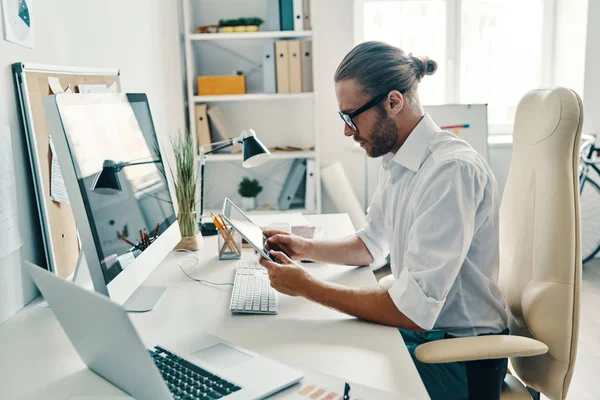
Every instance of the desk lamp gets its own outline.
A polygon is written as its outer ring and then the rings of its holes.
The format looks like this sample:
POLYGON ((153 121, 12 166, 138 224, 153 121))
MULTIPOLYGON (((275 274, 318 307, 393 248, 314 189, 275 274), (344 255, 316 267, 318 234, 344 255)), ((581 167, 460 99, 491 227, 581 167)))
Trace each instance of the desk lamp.
POLYGON ((242 166, 245 168, 254 168, 264 163, 269 160, 271 154, 264 144, 256 138, 256 134, 252 128, 242 131, 240 137, 209 144, 212 148, 207 151, 201 146, 199 147, 201 168, 201 180, 200 227, 200 231, 203 236, 211 236, 217 234, 217 229, 213 223, 204 223, 203 219, 204 205, 204 179, 206 156, 215 152, 237 144, 243 144, 243 161, 242 166))

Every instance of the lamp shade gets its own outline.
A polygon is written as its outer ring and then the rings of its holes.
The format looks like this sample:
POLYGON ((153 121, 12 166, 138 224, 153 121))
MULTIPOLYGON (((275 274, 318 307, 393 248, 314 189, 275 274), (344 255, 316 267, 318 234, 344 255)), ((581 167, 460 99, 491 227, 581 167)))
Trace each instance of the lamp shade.
POLYGON ((96 193, 109 195, 120 194, 122 190, 120 182, 117 174, 119 170, 118 166, 113 160, 105 160, 102 169, 97 175, 91 187, 91 190, 96 193))
POLYGON ((242 166, 245 168, 251 168, 256 167, 268 161, 271 155, 270 151, 266 147, 263 143, 258 140, 255 135, 248 135, 243 140, 243 154, 244 160, 242 166))

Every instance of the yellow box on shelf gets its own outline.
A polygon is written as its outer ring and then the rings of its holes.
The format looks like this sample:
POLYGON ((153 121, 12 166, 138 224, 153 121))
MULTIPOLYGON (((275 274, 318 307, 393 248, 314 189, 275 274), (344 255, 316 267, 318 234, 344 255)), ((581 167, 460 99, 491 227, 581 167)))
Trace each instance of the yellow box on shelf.
POLYGON ((202 76, 198 77, 198 93, 200 96, 217 95, 227 95, 246 94, 246 81, 244 75, 233 75, 229 76, 202 76))

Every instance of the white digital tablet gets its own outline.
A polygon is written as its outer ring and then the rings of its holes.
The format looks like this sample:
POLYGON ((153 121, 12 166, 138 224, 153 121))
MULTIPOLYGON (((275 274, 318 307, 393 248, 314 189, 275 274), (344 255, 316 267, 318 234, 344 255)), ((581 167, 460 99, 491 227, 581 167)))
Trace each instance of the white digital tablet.
POLYGON ((281 251, 281 249, 268 246, 267 241, 267 237, 261 228, 252 222, 242 210, 238 207, 227 197, 224 202, 222 214, 227 223, 233 227, 262 257, 270 261, 277 262, 279 261, 271 258, 269 254, 270 250, 276 250, 281 251))

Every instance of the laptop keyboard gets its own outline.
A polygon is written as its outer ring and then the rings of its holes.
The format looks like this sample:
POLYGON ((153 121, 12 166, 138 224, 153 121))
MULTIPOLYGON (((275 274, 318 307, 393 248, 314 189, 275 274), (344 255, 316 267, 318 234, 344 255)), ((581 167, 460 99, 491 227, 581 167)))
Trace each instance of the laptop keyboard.
POLYGON ((270 286, 270 282, 267 270, 257 262, 253 261, 247 261, 241 260, 237 268, 231 299, 230 307, 231 313, 270 314, 277 314, 278 310, 278 299, 277 292, 270 286))
POLYGON ((154 350, 149 350, 151 356, 155 364, 158 368, 163 378, 174 398, 178 400, 214 400, 222 398, 241 389, 241 388, 183 359, 159 346, 155 346, 154 350))

